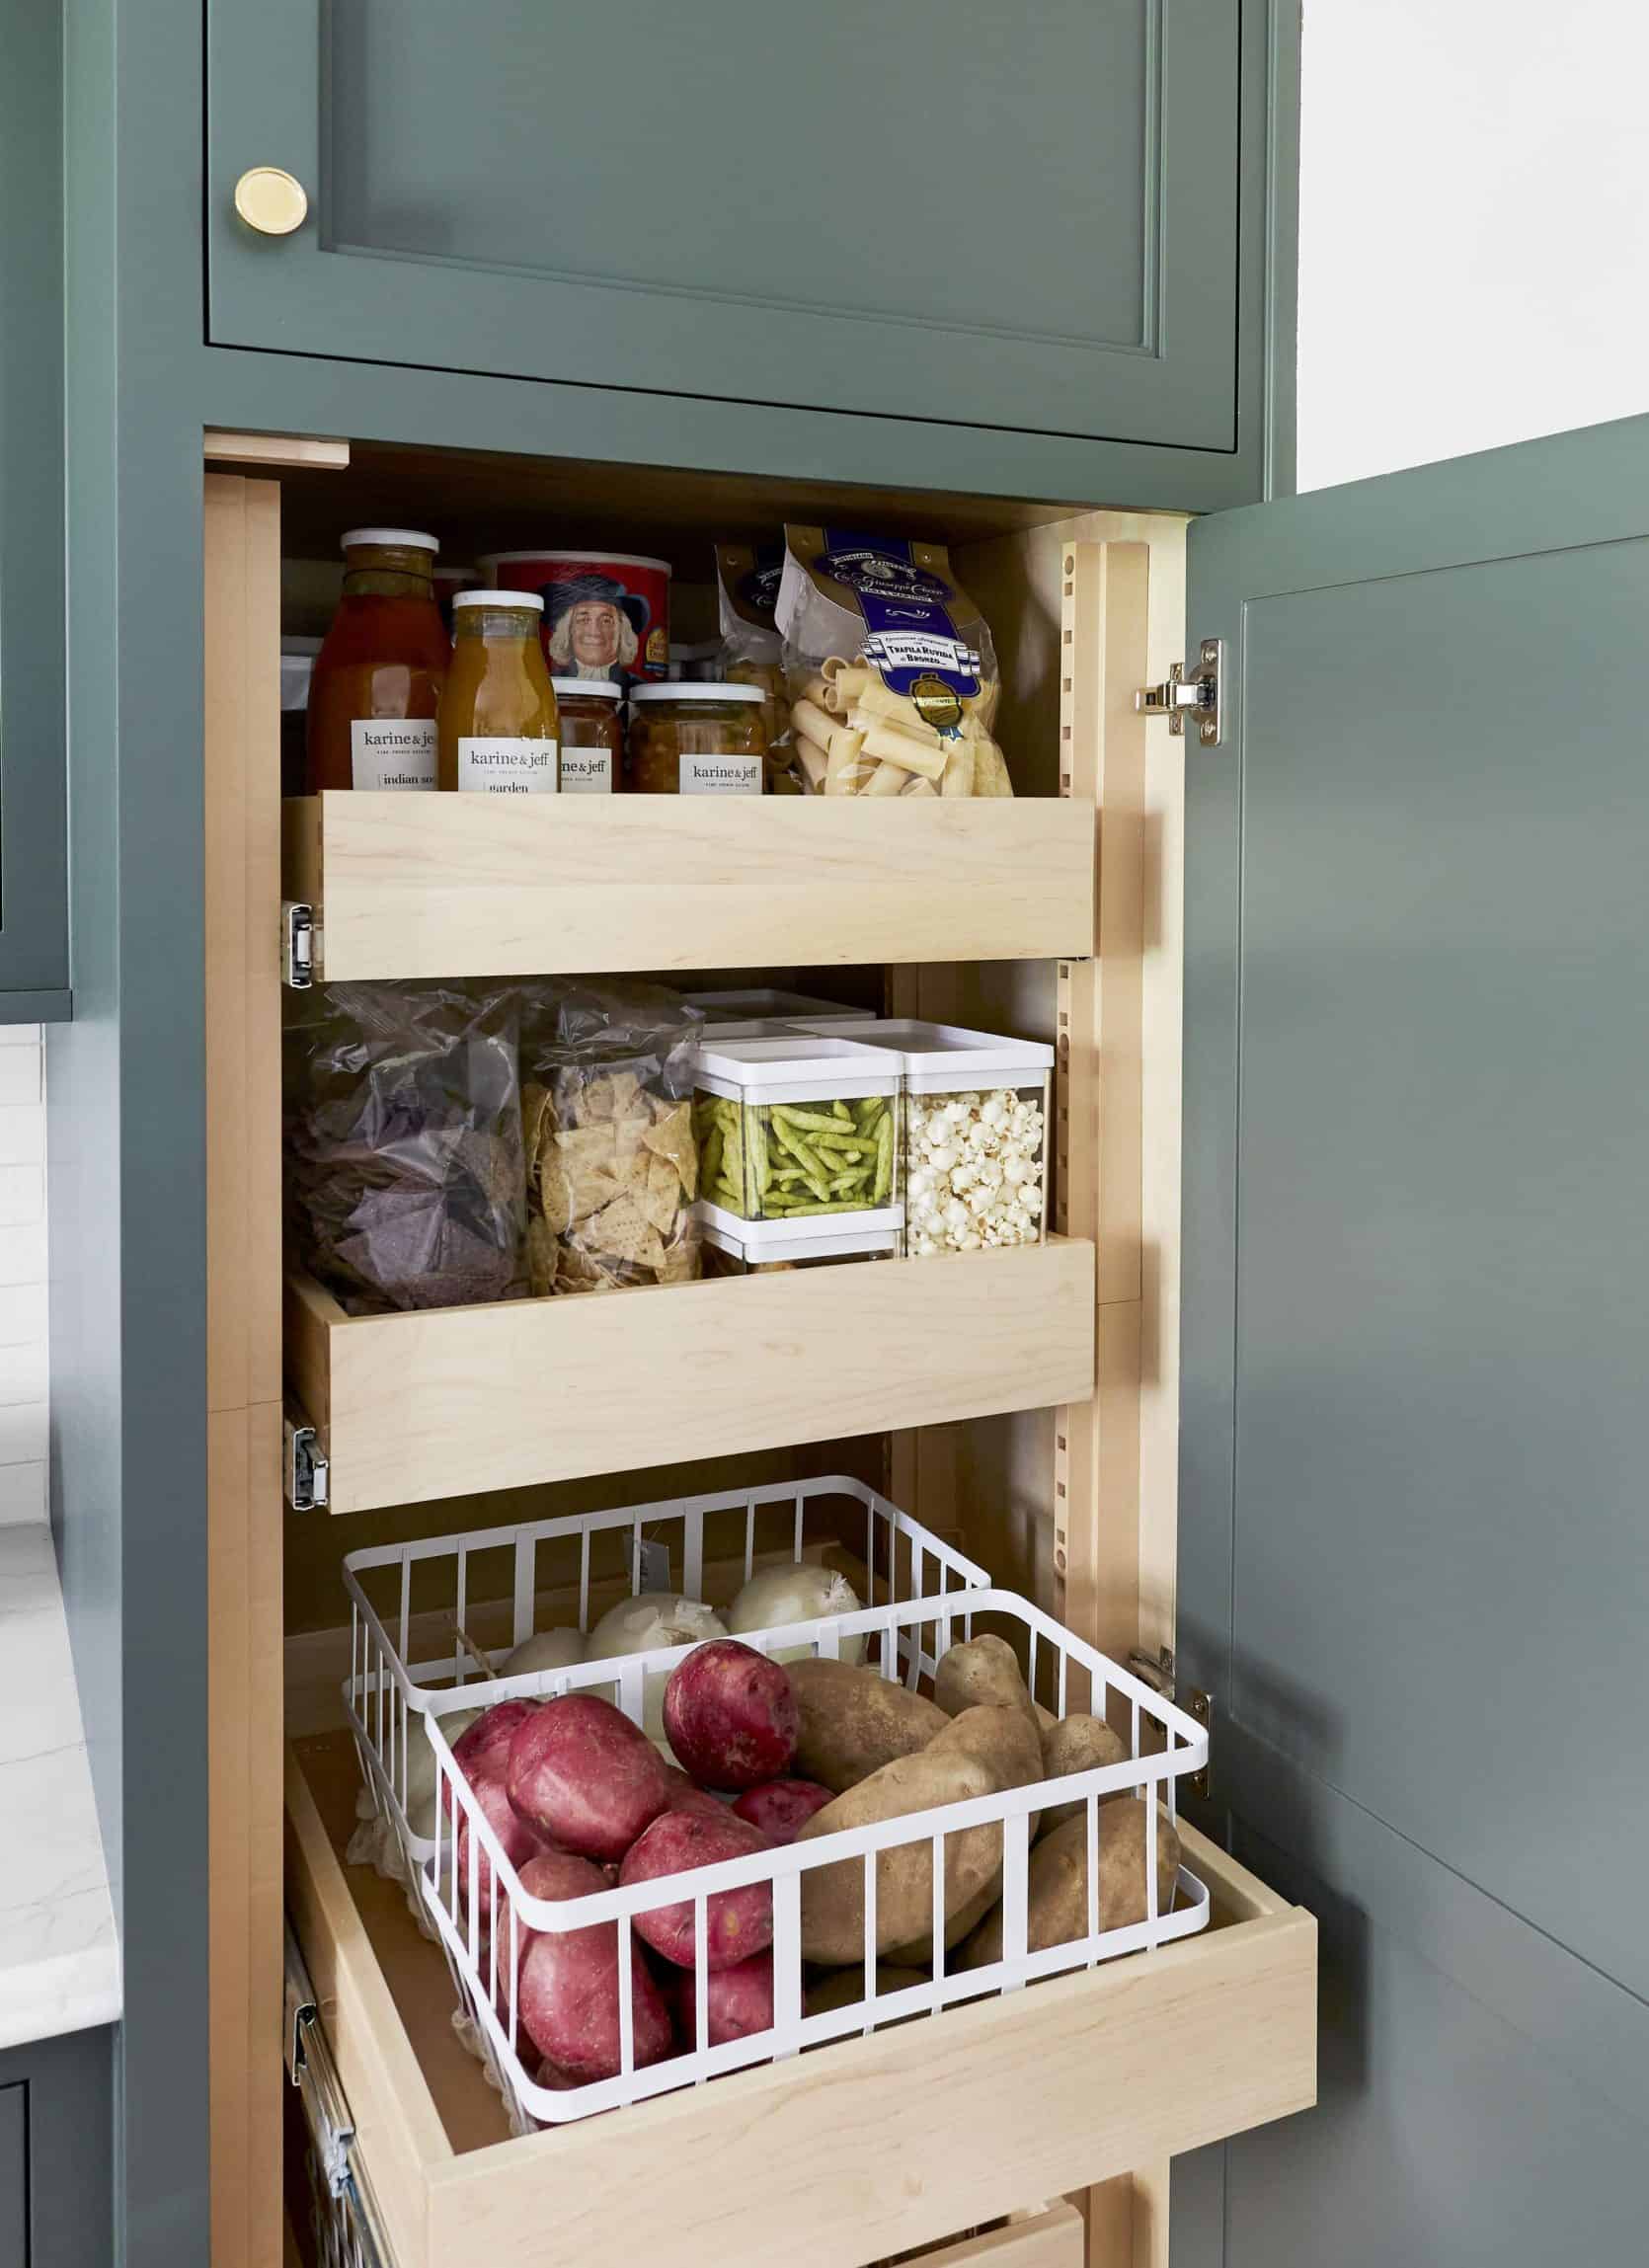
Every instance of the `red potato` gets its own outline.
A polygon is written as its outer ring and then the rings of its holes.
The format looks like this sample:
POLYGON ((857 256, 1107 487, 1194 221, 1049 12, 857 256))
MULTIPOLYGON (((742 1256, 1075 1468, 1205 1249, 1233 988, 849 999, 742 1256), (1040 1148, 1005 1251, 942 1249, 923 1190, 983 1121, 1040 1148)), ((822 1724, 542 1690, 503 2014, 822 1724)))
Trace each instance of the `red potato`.
MULTIPOLYGON (((584 2084, 617 2075, 621 2069, 618 1924, 606 1921, 564 1932, 535 1931, 521 1958, 517 1990, 519 2029, 559 2074, 553 2083, 584 2084)), ((667 2008, 633 1933, 629 1948, 634 2069, 643 2069, 674 2053, 673 2030, 667 2008)), ((595 1876, 594 1888, 604 1887, 598 1872, 595 1876)))
POLYGON ((665 1762, 644 1734, 612 1704, 594 1695, 573 1693, 546 1702, 518 1727, 510 1749, 508 1775, 509 1798, 522 1819, 562 1850, 596 1860, 617 1860, 667 1805, 669 1790, 665 1762))
POLYGON ((666 1771, 668 1784, 667 1809, 673 1812, 694 1814, 707 1818, 725 1817, 729 1808, 714 1795, 699 1787, 677 1766, 666 1765, 666 1771))
POLYGON ((483 1712, 451 1745, 454 1763, 472 1784, 483 1778, 506 1779, 510 1746, 517 1728, 537 1713, 538 1704, 522 1697, 494 1705, 483 1712))
POLYGON ((672 1671, 664 1692, 664 1724, 671 1749, 692 1779, 702 1787, 741 1791, 783 1775, 794 1757, 800 1726, 800 1710, 784 1668, 736 1639, 721 1639, 697 1647, 672 1671))
POLYGON ((801 1829, 814 1814, 834 1799, 829 1789, 807 1779, 778 1778, 745 1791, 731 1807, 735 1815, 757 1828, 772 1844, 789 1844, 795 1840, 801 1829))
MULTIPOLYGON (((544 1838, 512 1809, 503 1778, 490 1777, 472 1781, 471 1792, 476 1805, 497 1835, 509 1861, 519 1870, 544 1850, 544 1838)), ((457 1917, 462 1930, 468 1927, 472 1844, 475 1864, 477 1909, 483 1933, 491 1926, 493 1868, 491 1857, 480 1838, 472 1834, 468 1813, 460 1810, 457 1838, 457 1917)))
MULTIPOLYGON (((667 1812, 653 1823, 625 1856, 619 1879, 624 1887, 723 1861, 770 1847, 761 1832, 724 1810, 719 1821, 686 1812, 667 1812)), ((771 1884, 762 1882, 709 1896, 706 1909, 706 1966, 712 1972, 729 1969, 769 1947, 773 1931, 771 1884)), ((694 1902, 689 1899, 634 1916, 634 1928, 653 1950, 678 1966, 691 1969, 695 1963, 694 1902)))
MULTIPOLYGON (((709 1973, 706 1982, 708 2045, 715 2046, 770 2030, 773 2022, 773 1956, 769 1949, 723 1970, 709 1973)), ((694 2052, 697 2043, 695 1975, 692 1970, 672 1968, 662 1981, 663 1992, 674 2018, 678 2042, 683 2052, 694 2052)))

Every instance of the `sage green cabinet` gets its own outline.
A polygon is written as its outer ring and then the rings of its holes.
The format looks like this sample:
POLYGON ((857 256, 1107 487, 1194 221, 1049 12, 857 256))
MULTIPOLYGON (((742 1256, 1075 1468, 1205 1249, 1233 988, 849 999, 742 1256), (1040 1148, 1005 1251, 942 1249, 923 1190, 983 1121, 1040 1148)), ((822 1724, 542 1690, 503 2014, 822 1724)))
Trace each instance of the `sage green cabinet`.
POLYGON ((1237 0, 1027 0, 1015 7, 958 10, 947 0, 837 0, 828 8, 775 9, 756 0, 642 1, 624 10, 479 0, 453 12, 388 1, 208 0, 208 335, 212 344, 1049 435, 1234 455, 1243 370, 1263 376, 1266 290, 1243 245, 1264 230, 1269 11, 1237 0), (307 215, 291 234, 263 234, 236 214, 236 182, 253 167, 283 168, 307 193, 307 215))

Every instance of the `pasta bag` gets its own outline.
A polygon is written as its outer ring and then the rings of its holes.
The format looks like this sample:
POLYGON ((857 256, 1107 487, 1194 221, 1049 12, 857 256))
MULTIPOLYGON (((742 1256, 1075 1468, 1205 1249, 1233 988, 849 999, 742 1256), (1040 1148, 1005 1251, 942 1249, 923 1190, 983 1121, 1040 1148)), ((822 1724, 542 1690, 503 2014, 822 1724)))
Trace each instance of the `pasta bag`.
POLYGON ((1006 764, 990 733, 1000 683, 989 626, 954 575, 944 546, 816 526, 789 525, 775 615, 791 698, 793 760, 806 791, 827 795, 978 797, 1012 796, 1006 764))
POLYGON ((789 776, 790 708, 780 639, 775 626, 775 607, 785 556, 782 543, 774 542, 756 547, 728 543, 716 545, 717 587, 722 674, 727 680, 758 686, 764 693, 768 743, 768 788, 772 791, 780 775, 789 776))

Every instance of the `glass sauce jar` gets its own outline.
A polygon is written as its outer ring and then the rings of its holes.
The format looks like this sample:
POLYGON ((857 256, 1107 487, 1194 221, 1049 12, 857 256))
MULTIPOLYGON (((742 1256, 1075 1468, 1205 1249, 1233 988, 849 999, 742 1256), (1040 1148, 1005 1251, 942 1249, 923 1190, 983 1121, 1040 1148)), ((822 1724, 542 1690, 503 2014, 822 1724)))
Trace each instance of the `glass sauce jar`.
POLYGON ((617 682, 556 676, 552 680, 560 719, 560 787, 562 793, 611 794, 619 788, 623 749, 623 733, 619 710, 624 688, 617 682))
POLYGON ((632 693, 633 714, 628 752, 628 784, 634 792, 661 794, 763 794, 767 743, 765 697, 760 687, 725 681, 637 686, 632 693))
POLYGON ((377 527, 350 530, 341 540, 347 566, 338 613, 315 661, 307 702, 305 792, 327 789, 432 790, 436 783, 436 715, 451 649, 433 594, 432 577, 438 539, 420 531, 377 527))
POLYGON ((480 588, 457 593, 453 599, 454 643, 438 720, 438 785, 442 790, 511 795, 558 792, 558 707, 538 637, 543 600, 536 592, 480 588))

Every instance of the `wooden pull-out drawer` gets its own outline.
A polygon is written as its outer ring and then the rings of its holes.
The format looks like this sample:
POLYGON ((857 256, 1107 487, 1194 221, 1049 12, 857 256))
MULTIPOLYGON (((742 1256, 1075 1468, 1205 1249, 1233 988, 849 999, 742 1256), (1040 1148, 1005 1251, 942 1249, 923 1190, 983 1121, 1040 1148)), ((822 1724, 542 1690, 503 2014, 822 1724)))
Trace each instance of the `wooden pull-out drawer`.
POLYGON ((761 798, 395 796, 330 793, 285 805, 283 896, 314 906, 328 980, 530 976, 543 974, 1078 958, 1094 950, 1096 808, 1091 800, 1048 797, 974 801, 761 798))
POLYGON ((339 1860, 354 1822, 355 1765, 347 1742, 324 1735, 287 1760, 288 1905, 398 2268, 536 2268, 550 2254, 589 2268, 622 2268, 664 2252, 674 2268, 724 2268, 729 2260, 783 2260, 788 2268, 855 2268, 932 2243, 946 2268, 1066 2268, 1068 2223, 1026 2237, 1010 2229, 945 2246, 952 2233, 1310 2105, 1315 2095, 1315 1924, 1188 1828, 1185 1856, 1214 1893, 1214 1925, 1185 1941, 524 2139, 508 2139, 499 2100, 451 2032, 452 1990, 443 1958, 415 1928, 400 1887, 339 1860))
POLYGON ((1043 1245, 637 1290, 621 1293, 352 1318, 313 1281, 294 1279, 287 1294, 287 1377, 331 1457, 331 1510, 346 1512, 1087 1400, 1094 1383, 1094 1249, 1086 1242, 1055 1238, 1043 1245))
POLYGON ((994 2229, 908 2257, 902 2268, 1085 2268, 1085 2227, 1075 2208, 1061 2203, 994 2229))

